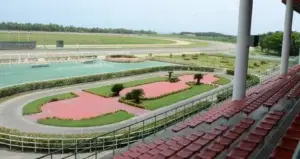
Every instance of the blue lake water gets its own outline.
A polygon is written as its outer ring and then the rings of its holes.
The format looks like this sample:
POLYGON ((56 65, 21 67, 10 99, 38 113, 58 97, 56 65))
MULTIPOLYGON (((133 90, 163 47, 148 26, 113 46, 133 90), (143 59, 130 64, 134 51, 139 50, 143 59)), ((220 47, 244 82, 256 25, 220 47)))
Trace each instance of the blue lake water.
POLYGON ((153 61, 148 61, 137 63, 116 63, 104 61, 103 60, 99 60, 92 64, 84 64, 79 62, 67 63, 51 63, 49 67, 31 68, 31 64, 4 65, 0 66, 0 87, 36 81, 51 80, 61 78, 80 76, 87 75, 97 74, 122 71, 134 69, 138 69, 150 67, 173 65, 168 63, 153 61))

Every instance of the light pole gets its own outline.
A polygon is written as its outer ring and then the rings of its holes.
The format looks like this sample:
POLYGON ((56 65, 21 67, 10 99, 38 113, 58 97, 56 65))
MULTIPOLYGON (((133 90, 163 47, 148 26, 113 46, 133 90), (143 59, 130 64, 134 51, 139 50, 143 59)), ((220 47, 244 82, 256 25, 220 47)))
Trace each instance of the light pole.
POLYGON ((11 32, 9 30, 8 35, 8 41, 10 41, 10 36, 11 32))
POLYGON ((19 30, 17 36, 18 34, 18 43, 19 41, 19 32, 20 32, 19 30))
POLYGON ((27 39, 28 43, 30 40, 30 36, 31 32, 29 30, 27 35, 27 39))

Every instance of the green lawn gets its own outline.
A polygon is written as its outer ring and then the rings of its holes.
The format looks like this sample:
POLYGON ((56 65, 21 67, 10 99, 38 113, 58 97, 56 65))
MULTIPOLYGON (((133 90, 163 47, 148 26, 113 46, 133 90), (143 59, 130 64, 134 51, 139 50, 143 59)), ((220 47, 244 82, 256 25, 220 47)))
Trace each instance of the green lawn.
MULTIPOLYGON (((152 77, 154 78, 149 78, 140 80, 132 81, 124 83, 123 84, 125 88, 132 87, 145 84, 157 82, 164 81, 168 80, 167 79, 167 77, 152 77)), ((108 97, 112 96, 112 94, 111 89, 113 85, 108 85, 106 86, 105 86, 94 88, 89 89, 85 90, 85 91, 98 95, 106 97, 108 97)))
MULTIPOLYGON (((77 43, 82 44, 91 45, 112 44, 171 44, 176 42, 170 40, 166 40, 158 37, 156 38, 151 37, 131 36, 116 35, 94 34, 80 34, 58 33, 42 33, 34 32, 29 36, 30 40, 37 41, 37 45, 55 45, 57 40, 64 40, 65 45, 76 45, 77 43)), ((9 37, 7 32, 1 32, 0 35, 0 41, 18 41, 18 33, 16 32, 12 32, 9 37)), ((27 32, 21 32, 19 38, 20 41, 27 41, 28 36, 27 32)))
POLYGON ((220 85, 225 85, 230 83, 231 81, 231 80, 225 77, 219 77, 219 80, 214 83, 220 85))
POLYGON ((143 105, 145 109, 152 110, 154 110, 168 105, 173 104, 182 100, 184 100, 200 94, 211 90, 215 88, 214 86, 207 85, 201 84, 203 85, 193 85, 190 89, 174 94, 170 95, 160 98, 152 100, 143 100, 141 104, 142 105, 143 105))
POLYGON ((40 124, 56 126, 65 127, 82 127, 99 126, 111 124, 126 120, 131 118, 135 116, 134 115, 122 110, 114 113, 102 115, 100 116, 88 119, 77 120, 65 119, 50 118, 48 119, 39 119, 38 121, 40 124))
MULTIPOLYGON (((220 55, 217 56, 215 55, 197 54, 198 59, 192 59, 193 54, 186 54, 184 58, 180 55, 173 55, 171 59, 170 56, 161 56, 153 57, 155 61, 156 60, 162 61, 169 62, 184 64, 195 66, 206 66, 211 67, 209 66, 222 69, 220 68, 234 69, 235 58, 233 57, 228 57, 220 55)), ((257 73, 257 74, 265 72, 268 69, 276 67, 279 63, 280 62, 270 61, 256 60, 250 59, 248 63, 248 69, 250 73, 257 73)))
POLYGON ((61 100, 73 98, 77 97, 77 95, 73 93, 64 93, 66 94, 61 94, 52 96, 44 97, 33 101, 29 103, 23 107, 23 115, 28 115, 37 113, 41 112, 41 109, 42 105, 43 105, 49 102, 54 99, 61 100))

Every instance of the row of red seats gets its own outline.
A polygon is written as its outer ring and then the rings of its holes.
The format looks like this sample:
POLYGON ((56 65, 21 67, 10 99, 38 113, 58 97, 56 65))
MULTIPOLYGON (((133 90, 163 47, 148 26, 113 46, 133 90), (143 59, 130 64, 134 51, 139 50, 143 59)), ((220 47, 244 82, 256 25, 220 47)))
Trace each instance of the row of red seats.
POLYGON ((194 116, 189 120, 182 122, 174 126, 172 129, 173 132, 178 132, 188 127, 194 128, 195 127, 205 122, 205 123, 210 124, 214 122, 222 117, 229 118, 241 111, 241 110, 240 106, 242 101, 231 101, 233 102, 228 102, 221 105, 217 107, 213 107, 208 110, 207 112, 200 114, 198 114, 194 116))
POLYGON ((260 93, 260 92, 265 90, 266 88, 271 87, 269 86, 275 83, 273 82, 278 82, 279 80, 283 80, 282 79, 287 77, 288 76, 292 76, 296 74, 296 73, 300 71, 300 65, 296 65, 289 69, 289 70, 287 75, 284 75, 274 76, 264 81, 257 86, 253 88, 248 91, 247 90, 247 95, 251 95, 256 93, 260 93))
POLYGON ((158 139, 156 141, 145 144, 146 143, 139 144, 131 148, 127 151, 119 155, 114 157, 114 159, 164 159, 168 158, 177 159, 187 159, 191 158, 200 159, 212 159, 221 154, 223 150, 228 149, 232 143, 251 127, 255 121, 251 119, 247 118, 239 122, 239 123, 232 127, 224 125, 220 125, 215 128, 211 131, 206 133, 198 131, 192 133, 186 136, 175 136, 167 140, 158 139))
POLYGON ((286 133, 281 139, 277 146, 273 151, 270 157, 270 159, 291 159, 293 156, 294 152, 296 148, 299 143, 300 137, 300 114, 299 112, 295 118, 294 118, 293 122, 288 129, 286 133))
POLYGON ((115 159, 159 159, 174 158, 185 159, 189 158, 211 142, 216 138, 226 131, 229 127, 225 125, 220 125, 210 132, 206 133, 198 131, 194 132, 189 135, 185 136, 175 136, 167 140, 158 139, 156 141, 145 144, 146 143, 139 144, 131 148, 127 151, 117 156, 113 157, 115 159))
POLYGON ((268 113, 264 120, 259 123, 255 128, 253 131, 252 131, 243 139, 231 150, 227 156, 227 159, 245 159, 249 157, 256 148, 264 139, 272 129, 280 120, 283 116, 285 112, 275 110, 272 112, 268 113))
MULTIPOLYGON (((173 132, 178 132, 183 130, 188 127, 192 128, 196 127, 201 124, 204 123, 210 124, 222 117, 229 119, 238 113, 243 112, 249 114, 258 108, 266 102, 270 98, 276 94, 284 86, 292 81, 298 81, 293 78, 299 78, 299 76, 295 76, 294 72, 300 71, 300 65, 297 65, 289 70, 289 75, 282 75, 275 78, 270 79, 269 82, 263 84, 261 88, 264 88, 258 92, 248 95, 244 100, 238 101, 233 101, 227 102, 217 107, 210 108, 207 112, 200 114, 196 115, 189 120, 180 123, 174 126, 172 129, 173 132)), ((278 101, 278 94, 275 101, 278 101)), ((280 96, 284 95, 281 92, 280 96)), ((292 83, 289 88, 293 86, 292 83)), ((289 89, 285 89, 286 92, 289 89)))
POLYGON ((266 88, 260 92, 249 97, 249 98, 245 104, 246 105, 244 109, 243 110, 244 113, 249 114, 258 108, 263 104, 269 107, 273 106, 276 103, 286 94, 287 94, 290 89, 299 81, 300 77, 300 76, 286 76, 285 78, 281 77, 281 80, 277 80, 277 82, 275 82, 267 88, 266 88))
POLYGON ((255 121, 251 119, 247 118, 241 121, 230 129, 229 129, 221 136, 217 138, 216 139, 213 143, 206 148, 200 151, 200 153, 198 153, 195 155, 195 159, 214 159, 226 149, 230 148, 231 144, 233 143, 244 133, 252 126, 255 121))
POLYGON ((291 78, 290 82, 284 85, 282 85, 283 87, 270 98, 263 104, 268 107, 272 107, 274 105, 282 98, 294 87, 295 87, 296 84, 297 86, 297 82, 298 84, 300 80, 300 76, 298 75, 296 75, 292 77, 291 78))
POLYGON ((289 92, 288 97, 289 98, 296 98, 300 96, 300 83, 299 83, 289 92))

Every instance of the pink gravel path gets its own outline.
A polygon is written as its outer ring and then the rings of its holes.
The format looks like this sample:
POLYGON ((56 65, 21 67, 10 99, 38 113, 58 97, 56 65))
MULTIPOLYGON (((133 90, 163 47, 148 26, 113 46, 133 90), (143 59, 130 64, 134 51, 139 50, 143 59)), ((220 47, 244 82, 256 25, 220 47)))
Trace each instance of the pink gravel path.
MULTIPOLYGON (((131 106, 118 102, 118 97, 112 98, 106 98, 92 94, 82 91, 75 92, 79 97, 48 103, 41 107, 42 111, 43 112, 31 115, 28 115, 29 118, 35 120, 48 117, 56 117, 62 119, 68 119, 79 120, 85 118, 95 117, 101 115, 114 112, 119 110, 123 110, 128 112, 137 116, 143 114, 150 112, 150 111, 131 106)), ((135 87, 127 88, 120 92, 120 95, 123 96, 128 92, 134 89, 140 88, 144 90, 146 97, 155 97, 188 88, 189 86, 185 83, 192 81, 196 81, 193 79, 194 75, 184 75, 179 77, 180 81, 176 83, 162 82, 157 82, 143 85, 135 87)), ((200 82, 206 84, 211 84, 219 79, 214 77, 212 74, 206 74, 200 82)))
POLYGON ((42 112, 37 114, 29 115, 29 118, 35 120, 48 117, 55 117, 63 119, 67 119, 80 120, 80 119, 94 117, 108 113, 114 112, 118 110, 123 110, 135 115, 140 115, 149 112, 148 110, 138 108, 126 105, 118 102, 118 98, 106 98, 102 97, 82 91, 77 91, 79 92, 75 92, 78 96, 78 97, 70 99, 54 102, 48 103, 42 106, 42 112))
MULTIPOLYGON (((194 79, 194 75, 184 75, 179 77, 180 81, 175 83, 165 82, 158 82, 142 85, 134 87, 127 88, 123 89, 120 93, 121 96, 125 96, 126 94, 127 93, 134 89, 143 89, 145 93, 145 97, 150 98, 156 97, 173 92, 179 91, 191 87, 186 84, 188 82, 195 81, 194 79)), ((206 84, 211 84, 214 82, 219 80, 219 78, 214 77, 213 74, 206 74, 200 82, 206 84)))

